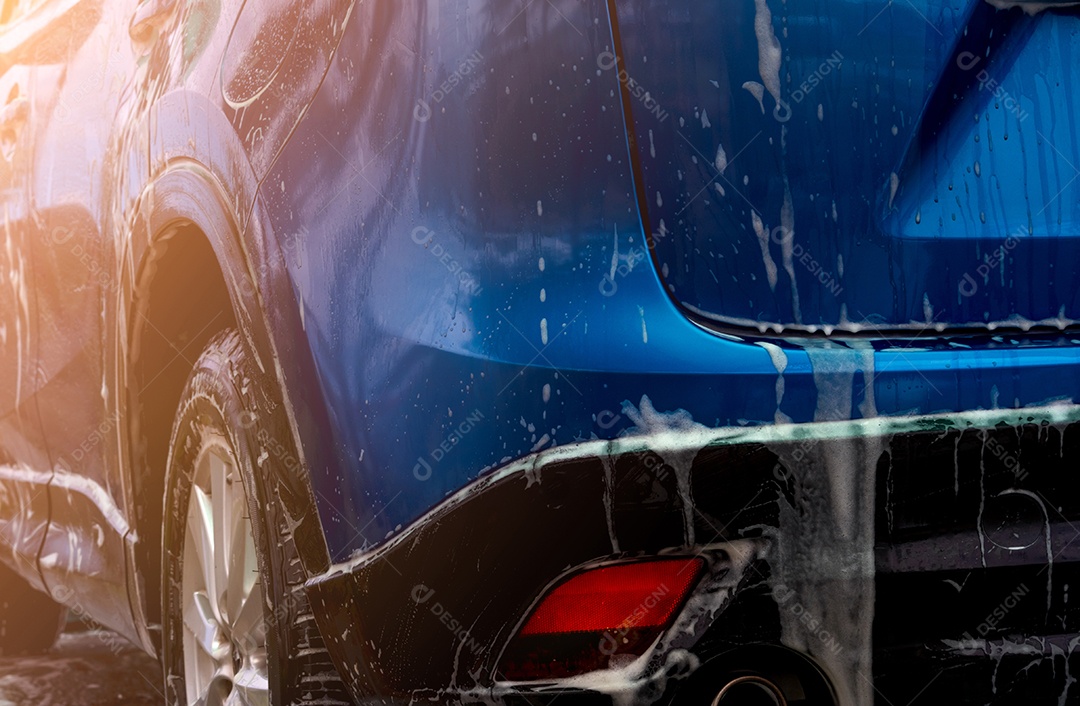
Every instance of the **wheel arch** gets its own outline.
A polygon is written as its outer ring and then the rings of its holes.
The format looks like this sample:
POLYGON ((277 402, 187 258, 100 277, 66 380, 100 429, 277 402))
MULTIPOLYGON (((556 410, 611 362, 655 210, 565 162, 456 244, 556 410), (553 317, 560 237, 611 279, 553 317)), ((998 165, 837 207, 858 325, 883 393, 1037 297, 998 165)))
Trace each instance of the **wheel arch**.
MULTIPOLYGON (((119 397, 128 506, 138 540, 130 543, 129 591, 136 621, 148 646, 160 649, 162 532, 165 474, 173 420, 189 373, 208 341, 226 327, 236 328, 259 369, 275 378, 294 436, 283 443, 302 449, 284 380, 269 333, 263 289, 271 288, 266 283, 283 274, 263 252, 263 234, 254 218, 246 218, 233 207, 244 200, 228 197, 233 191, 197 160, 183 158, 174 160, 143 189, 130 222, 126 256, 128 272, 121 298, 117 331, 119 397)), ((300 488, 292 502, 299 505, 303 517, 315 519, 297 530, 307 537, 297 545, 306 549, 304 564, 320 568, 328 559, 308 480, 302 472, 302 453, 296 452, 301 461, 296 477, 286 480, 289 488, 300 488)))

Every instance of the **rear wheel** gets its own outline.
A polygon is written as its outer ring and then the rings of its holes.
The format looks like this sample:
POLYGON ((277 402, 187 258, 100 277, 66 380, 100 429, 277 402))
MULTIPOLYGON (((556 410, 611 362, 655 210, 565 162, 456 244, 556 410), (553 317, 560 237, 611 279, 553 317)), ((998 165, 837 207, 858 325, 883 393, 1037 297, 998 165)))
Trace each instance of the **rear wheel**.
POLYGON ((54 645, 63 625, 66 614, 66 608, 55 602, 45 594, 34 589, 12 570, 0 562, 0 656, 42 653, 54 645))
POLYGON ((281 408, 263 374, 251 365, 237 334, 228 330, 210 342, 193 370, 182 397, 173 431, 166 481, 163 654, 168 699, 171 704, 209 706, 239 704, 282 706, 314 701, 322 704, 349 703, 313 621, 302 586, 304 578, 293 539, 278 496, 276 464, 286 463, 282 432, 281 408))

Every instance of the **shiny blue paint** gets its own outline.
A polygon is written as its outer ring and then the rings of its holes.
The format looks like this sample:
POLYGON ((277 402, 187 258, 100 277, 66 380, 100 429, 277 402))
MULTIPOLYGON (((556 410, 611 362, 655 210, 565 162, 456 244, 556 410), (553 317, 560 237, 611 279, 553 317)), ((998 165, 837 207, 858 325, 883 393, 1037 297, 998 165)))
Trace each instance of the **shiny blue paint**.
POLYGON ((1075 10, 1027 16, 1021 9, 999 10, 984 1, 930 0, 895 3, 795 1, 783 3, 688 3, 626 0, 618 4, 625 45, 624 75, 646 89, 670 118, 664 120, 632 100, 649 216, 654 232, 665 226, 656 252, 678 301, 721 323, 754 329, 759 323, 810 327, 860 325, 918 330, 931 321, 979 328, 993 322, 1070 321, 1079 315, 1080 143, 1077 138, 1078 99, 1073 85, 1080 25, 1075 10), (772 282, 752 220, 757 217, 771 237, 766 247, 778 273, 772 282), (775 38, 781 57, 776 71, 762 70, 760 49, 775 38), (760 105, 753 95, 754 82, 765 95, 760 105), (754 32, 760 17, 765 40, 754 32))
MULTIPOLYGON (((376 545, 484 472, 544 446, 619 435, 634 424, 623 404, 639 405, 646 395, 658 410, 684 409, 707 426, 752 424, 1028 405, 1078 395, 1080 353, 1067 337, 893 341, 870 337, 848 342, 772 334, 771 338, 725 336, 699 327, 671 300, 644 249, 645 240, 616 72, 599 68, 598 58, 614 49, 605 3, 594 0, 515 7, 484 4, 453 14, 431 1, 419 10, 360 3, 315 101, 264 181, 260 194, 266 223, 282 246, 293 291, 303 313, 303 330, 275 329, 278 349, 310 345, 318 378, 294 386, 304 405, 327 410, 325 426, 304 440, 320 511, 333 560, 376 545), (761 342, 781 346, 786 354, 782 399, 778 399, 778 371, 761 342)), ((674 123, 691 119, 701 87, 673 74, 654 84, 674 123)), ((869 260, 846 286, 873 304, 889 293, 869 260)), ((688 43, 663 40, 649 46, 648 72, 658 72, 690 49, 688 43)), ((743 1, 723 37, 754 47, 752 3, 743 1)), ((873 201, 879 180, 869 179, 847 199, 873 201)), ((770 161, 769 152, 740 158, 749 174, 770 161)), ((752 133, 760 127, 738 125, 722 111, 709 110, 717 123, 752 133)), ((633 14, 645 3, 628 1, 627 28, 653 15, 633 14)), ((759 253, 739 261, 747 272, 762 266, 759 253)), ((959 23, 963 2, 941 15, 959 23)), ((744 282, 738 294, 751 297, 755 285, 744 282)), ((917 90, 910 96, 912 112, 921 102, 917 90)), ((901 159, 900 139, 890 154, 901 159)))

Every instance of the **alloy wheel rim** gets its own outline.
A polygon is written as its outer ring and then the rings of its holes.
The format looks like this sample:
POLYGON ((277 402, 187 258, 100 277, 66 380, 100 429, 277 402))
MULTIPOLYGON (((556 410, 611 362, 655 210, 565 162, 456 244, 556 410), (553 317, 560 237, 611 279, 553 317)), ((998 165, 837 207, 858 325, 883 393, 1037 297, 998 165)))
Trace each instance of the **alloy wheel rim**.
POLYGON ((186 521, 182 575, 183 605, 183 648, 187 705, 192 706, 269 706, 269 694, 265 623, 263 613, 263 593, 246 496, 235 455, 223 437, 206 438, 196 461, 186 521))

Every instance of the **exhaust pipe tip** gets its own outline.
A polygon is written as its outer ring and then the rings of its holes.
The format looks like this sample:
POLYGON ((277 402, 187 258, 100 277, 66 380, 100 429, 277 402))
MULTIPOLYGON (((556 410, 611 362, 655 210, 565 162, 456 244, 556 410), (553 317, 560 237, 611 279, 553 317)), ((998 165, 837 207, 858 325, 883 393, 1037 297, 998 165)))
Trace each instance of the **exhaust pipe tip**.
POLYGON ((732 680, 723 687, 712 702, 712 706, 787 706, 787 702, 780 688, 771 681, 763 677, 755 675, 745 675, 732 680))

